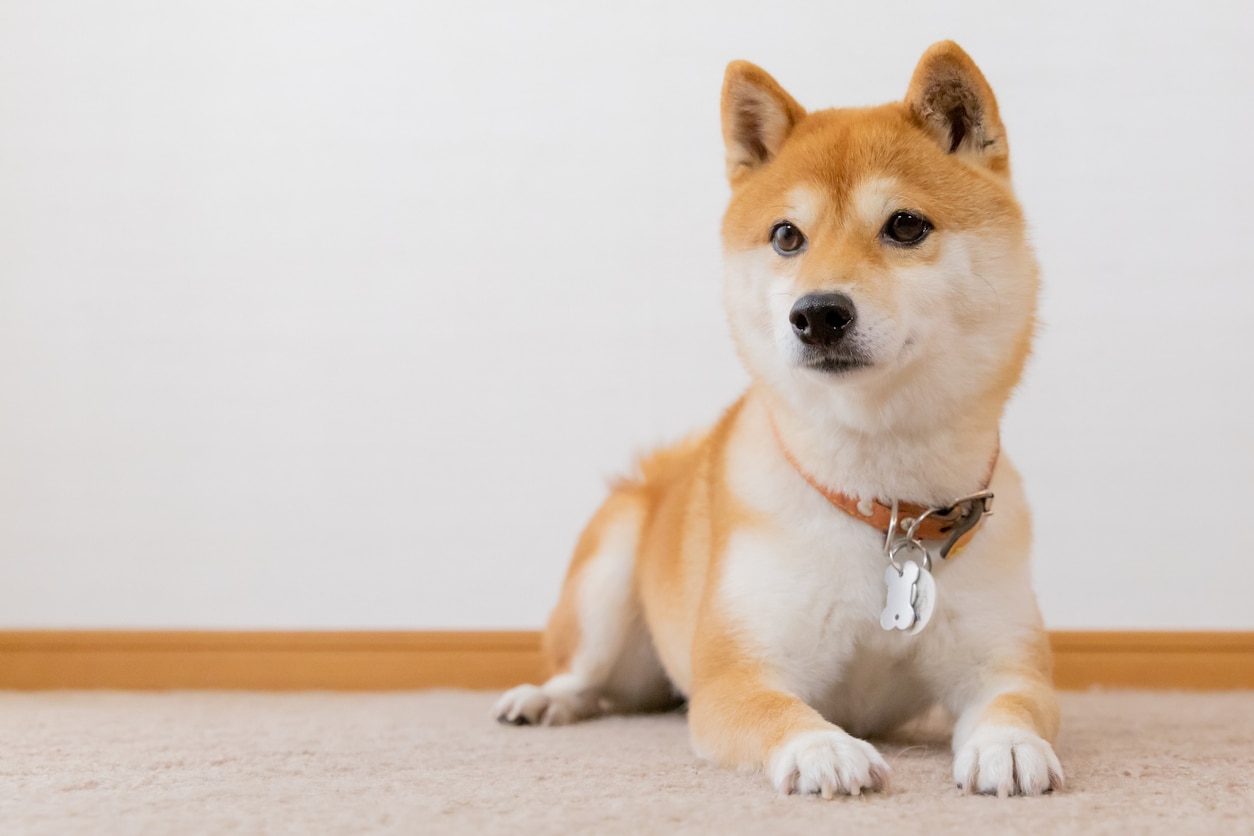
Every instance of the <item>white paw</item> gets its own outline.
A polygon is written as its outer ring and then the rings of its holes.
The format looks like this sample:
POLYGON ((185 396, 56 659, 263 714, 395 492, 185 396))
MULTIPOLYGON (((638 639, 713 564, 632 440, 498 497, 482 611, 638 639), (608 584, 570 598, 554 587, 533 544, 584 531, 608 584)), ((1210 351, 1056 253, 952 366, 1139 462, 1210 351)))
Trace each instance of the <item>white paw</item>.
POLYGON ((1018 728, 994 726, 978 728, 959 749, 954 759, 954 780, 966 793, 996 794, 1001 797, 1012 795, 1033 796, 1063 788, 1064 775, 1059 761, 1049 743, 1034 734, 1018 728))
POLYGON ((796 735, 775 754, 770 763, 769 776, 777 790, 782 793, 819 794, 829 799, 838 794, 859 795, 863 789, 878 790, 887 788, 891 770, 875 748, 838 728, 806 732, 796 735))
POLYGON ((578 718, 577 705, 578 701, 575 695, 548 691, 541 687, 527 684, 518 686, 506 692, 498 701, 492 711, 492 716, 500 722, 517 725, 561 725, 575 722, 578 718))

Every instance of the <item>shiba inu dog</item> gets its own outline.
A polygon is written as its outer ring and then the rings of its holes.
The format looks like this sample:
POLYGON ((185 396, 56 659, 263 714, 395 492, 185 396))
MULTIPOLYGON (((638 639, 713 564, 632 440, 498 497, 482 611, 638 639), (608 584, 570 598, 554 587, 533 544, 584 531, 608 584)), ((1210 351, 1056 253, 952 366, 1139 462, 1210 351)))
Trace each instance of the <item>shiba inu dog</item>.
POLYGON ((687 698, 692 742, 698 754, 730 767, 762 769, 782 793, 854 794, 886 787, 891 769, 864 736, 890 730, 938 703, 955 715, 953 778, 967 792, 1034 795, 1062 787, 1063 772, 1051 745, 1059 727, 1049 649, 1029 577, 1030 518, 1018 475, 999 443, 999 419, 1030 353, 1039 277, 1010 179, 1007 137, 992 90, 973 61, 955 43, 943 41, 923 54, 902 101, 871 108, 808 112, 762 69, 739 60, 727 67, 721 106, 731 197, 724 219, 725 303, 734 340, 753 383, 710 430, 642 460, 637 476, 620 481, 581 537, 543 641, 552 678, 506 692, 494 710, 500 721, 519 724, 562 724, 614 712, 658 709, 687 698))

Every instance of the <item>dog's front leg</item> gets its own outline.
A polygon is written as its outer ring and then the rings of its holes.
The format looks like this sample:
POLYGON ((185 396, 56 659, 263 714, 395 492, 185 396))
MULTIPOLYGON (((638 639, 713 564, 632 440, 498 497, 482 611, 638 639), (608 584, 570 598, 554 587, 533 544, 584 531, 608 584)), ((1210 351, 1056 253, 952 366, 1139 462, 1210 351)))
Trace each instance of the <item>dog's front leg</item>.
POLYGON ((798 697, 772 683, 779 681, 762 664, 742 662, 726 665, 699 678, 694 684, 688 712, 694 747, 701 755, 727 767, 764 769, 780 793, 819 794, 828 799, 838 794, 859 795, 863 789, 876 790, 886 788, 891 770, 874 747, 830 723, 798 697))
MULTIPOLYGON (((1048 650, 1041 647, 1025 655, 1043 660, 1041 664, 1026 666, 1022 663, 982 666, 976 688, 966 689, 971 696, 959 710, 953 738, 954 780, 964 791, 987 794, 1032 796, 1063 788, 1063 771, 1051 744, 1056 737, 1059 725, 1058 703, 1049 679, 1048 650)), ((1038 644, 1045 645, 1043 636, 1038 644)))

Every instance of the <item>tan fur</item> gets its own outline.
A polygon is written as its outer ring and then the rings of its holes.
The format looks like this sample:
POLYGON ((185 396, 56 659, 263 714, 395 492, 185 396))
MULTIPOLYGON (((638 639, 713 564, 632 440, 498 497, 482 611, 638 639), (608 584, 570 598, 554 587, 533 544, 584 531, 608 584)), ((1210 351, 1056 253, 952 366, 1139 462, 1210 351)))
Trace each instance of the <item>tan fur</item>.
POLYGON ((831 721, 842 716, 861 729, 886 730, 937 699, 957 714, 955 779, 968 790, 1033 794, 1062 784, 1050 746, 1058 727, 1047 642, 1024 578, 1031 530, 1017 475, 1003 457, 993 480, 1006 509, 953 565, 936 572, 948 609, 917 638, 882 633, 871 610, 885 564, 872 534, 824 501, 789 465, 780 441, 821 480, 856 495, 936 504, 979 488, 1001 416, 1031 350, 1037 282, 1021 212, 1010 185, 1006 134, 990 86, 968 56, 948 41, 930 48, 918 65, 902 103, 808 113, 764 71, 743 61, 729 65, 721 103, 732 196, 722 224, 729 261, 728 306, 734 339, 755 382, 709 431, 642 459, 637 476, 619 481, 580 539, 543 643, 553 677, 544 687, 522 686, 503 698, 497 713, 510 722, 558 722, 593 715, 603 703, 631 711, 665 704, 663 684, 689 699, 693 742, 699 752, 725 765, 768 769, 780 790, 830 794, 882 788, 889 769, 869 745, 848 735, 831 721), (782 367, 778 353, 776 292, 762 286, 762 270, 790 297, 839 289, 855 299, 880 371, 846 384, 782 367), (880 237, 886 213, 903 208, 926 215, 935 231, 915 247, 891 246, 880 237), (911 348, 917 339, 982 366, 961 380, 961 398, 936 385, 950 370, 911 348), (771 227, 782 220, 803 224, 808 246, 802 257, 782 259, 768 251, 771 227), (612 593, 619 577, 631 589, 602 614, 586 596, 612 593), (970 270, 995 271, 958 293, 946 283, 970 270), (931 335, 933 309, 944 328, 931 335), (830 564, 814 553, 832 547, 830 564), (899 333, 911 321, 920 332, 899 333))
POLYGON ((1039 693, 1050 689, 1049 684, 1041 680, 1033 689, 999 695, 985 709, 982 719, 992 724, 1017 727, 1031 731, 1051 743, 1056 738, 1059 726, 1058 710, 1052 695, 1039 693))

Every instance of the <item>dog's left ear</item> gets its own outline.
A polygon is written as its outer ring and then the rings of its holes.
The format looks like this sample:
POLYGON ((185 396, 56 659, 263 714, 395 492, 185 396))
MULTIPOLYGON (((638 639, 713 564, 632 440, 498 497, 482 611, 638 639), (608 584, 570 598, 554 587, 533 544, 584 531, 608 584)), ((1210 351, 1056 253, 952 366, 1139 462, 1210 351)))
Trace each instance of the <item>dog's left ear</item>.
POLYGON ((953 40, 933 44, 923 55, 913 74, 905 100, 912 113, 947 153, 958 154, 983 164, 995 172, 1004 173, 1008 168, 1008 149, 1005 132, 991 88, 972 59, 953 40))

